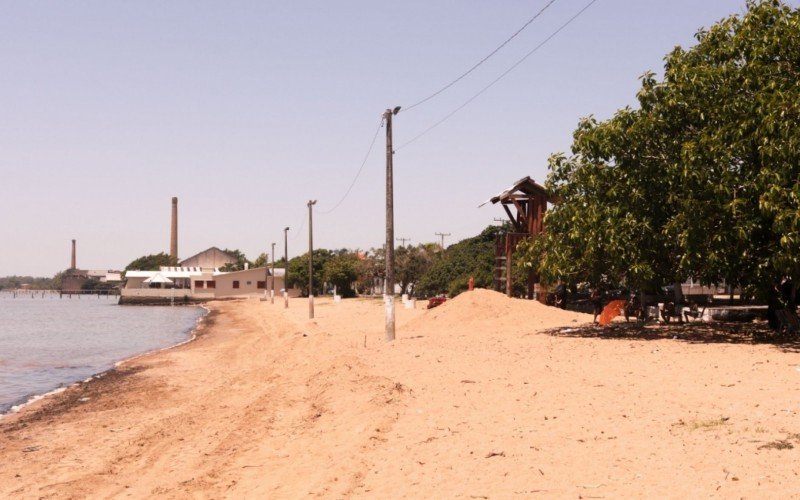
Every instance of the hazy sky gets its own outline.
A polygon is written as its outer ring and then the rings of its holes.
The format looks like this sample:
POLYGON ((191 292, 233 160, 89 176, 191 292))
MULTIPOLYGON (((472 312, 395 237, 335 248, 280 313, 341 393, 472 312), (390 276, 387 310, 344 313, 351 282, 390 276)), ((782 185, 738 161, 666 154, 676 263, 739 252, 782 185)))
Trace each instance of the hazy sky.
MULTIPOLYGON (((350 195, 333 213, 322 215, 340 200, 357 172, 386 107, 407 106, 431 94, 483 58, 539 10, 548 0, 263 1, 217 2, 183 1, 0 2, 0 222, 0 274, 51 275, 69 266, 71 238, 78 240, 78 268, 121 268, 139 255, 168 251, 171 196, 179 197, 179 254, 184 258, 211 246, 241 248, 251 259, 277 241, 282 256, 283 227, 289 225, 289 255, 307 250, 307 201, 315 198, 315 247, 368 249, 384 242, 384 130, 350 195)), ((435 232, 451 233, 445 244, 476 234, 504 212, 498 206, 476 206, 526 174, 543 182, 550 153, 568 150, 577 121, 588 114, 607 119, 619 107, 634 105, 641 73, 661 70, 664 55, 676 45, 691 46, 698 29, 744 9, 744 0, 600 0, 506 77, 450 119, 395 155, 395 233, 414 244, 436 240, 435 232)), ((395 146, 400 146, 454 110, 545 39, 589 0, 559 0, 499 53, 439 97, 394 118, 395 146)))

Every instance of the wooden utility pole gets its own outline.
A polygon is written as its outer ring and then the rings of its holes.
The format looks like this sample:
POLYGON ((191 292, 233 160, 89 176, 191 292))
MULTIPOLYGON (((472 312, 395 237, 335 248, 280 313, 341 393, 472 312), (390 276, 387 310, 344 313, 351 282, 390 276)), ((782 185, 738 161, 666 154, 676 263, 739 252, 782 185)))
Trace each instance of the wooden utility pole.
POLYGON ((395 340, 394 275, 394 235, 393 200, 393 159, 392 136, 392 117, 399 112, 400 107, 398 106, 393 109, 386 109, 383 116, 386 123, 386 246, 385 250, 386 272, 386 283, 385 306, 386 310, 385 325, 385 338, 386 342, 395 340))
POLYGON ((271 291, 270 293, 271 297, 271 304, 274 304, 275 279, 275 247, 276 243, 272 242, 272 270, 271 291))
POLYGON ((287 308, 289 303, 288 298, 288 237, 288 233, 289 227, 284 227, 284 247, 285 252, 284 255, 285 259, 284 274, 284 307, 287 308))
POLYGON ((438 232, 434 234, 441 237, 441 242, 440 246, 443 251, 444 249, 444 238, 445 236, 449 236, 452 234, 450 233, 440 233, 438 232))
POLYGON ((405 238, 397 237, 396 240, 401 242, 401 246, 404 247, 406 241, 411 241, 411 238, 405 238))
POLYGON ((308 204, 309 216, 309 270, 308 268, 309 275, 308 280, 309 278, 309 319, 314 319, 313 289, 313 225, 312 208, 315 203, 316 205, 316 200, 309 200, 308 204))

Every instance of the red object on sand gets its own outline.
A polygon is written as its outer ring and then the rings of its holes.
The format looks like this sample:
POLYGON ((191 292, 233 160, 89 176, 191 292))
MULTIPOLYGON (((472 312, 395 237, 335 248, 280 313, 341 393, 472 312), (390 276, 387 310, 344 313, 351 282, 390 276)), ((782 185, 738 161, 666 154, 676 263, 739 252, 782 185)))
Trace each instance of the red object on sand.
POLYGON ((438 306, 445 302, 447 299, 444 297, 432 297, 431 299, 430 297, 428 304, 427 309, 430 309, 438 306))
POLYGON ((601 314, 599 318, 599 324, 603 326, 607 325, 617 316, 621 314, 624 308, 626 301, 624 300, 613 300, 606 305, 601 314))

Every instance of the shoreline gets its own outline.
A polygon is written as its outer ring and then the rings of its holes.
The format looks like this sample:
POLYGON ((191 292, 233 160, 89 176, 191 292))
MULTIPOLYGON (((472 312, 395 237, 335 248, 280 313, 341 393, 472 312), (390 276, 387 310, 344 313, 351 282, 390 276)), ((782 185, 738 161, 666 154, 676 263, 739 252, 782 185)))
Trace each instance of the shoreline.
POLYGON ((24 396, 24 401, 17 403, 13 403, 6 411, 0 412, 0 424, 2 424, 3 420, 22 411, 31 406, 52 397, 55 397, 71 389, 75 389, 104 377, 129 362, 164 351, 176 348, 194 341, 197 337, 197 333, 205 319, 211 315, 212 310, 204 304, 188 304, 202 309, 206 312, 198 317, 191 329, 187 332, 190 337, 178 343, 154 349, 133 355, 113 362, 111 367, 91 375, 85 379, 79 380, 43 393, 24 396))

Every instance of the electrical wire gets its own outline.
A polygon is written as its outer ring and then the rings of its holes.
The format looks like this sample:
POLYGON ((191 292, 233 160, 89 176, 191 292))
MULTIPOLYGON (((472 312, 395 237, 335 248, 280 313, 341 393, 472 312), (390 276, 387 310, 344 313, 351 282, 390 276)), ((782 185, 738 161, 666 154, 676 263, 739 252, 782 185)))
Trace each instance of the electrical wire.
POLYGON ((301 222, 296 230, 296 232, 291 238, 294 242, 299 236, 303 234, 302 230, 303 230, 306 220, 307 216, 305 216, 301 218, 301 222))
POLYGON ((356 174, 344 195, 330 210, 317 212, 322 215, 326 215, 331 213, 337 209, 347 198, 362 172, 367 161, 373 149, 381 128, 383 127, 384 119, 382 114, 380 122, 376 130, 366 154, 356 174))
POLYGON ((396 148, 397 151, 409 145, 425 135, 446 121, 481 95, 516 68, 558 34, 599 0, 592 0, 578 12, 570 18, 555 31, 510 67, 491 82, 447 115, 408 141, 396 148))
POLYGON ((485 62, 499 51, 537 19, 544 11, 558 0, 551 0, 531 18, 520 28, 485 57, 479 61, 465 72, 446 85, 427 97, 409 106, 405 107, 404 111, 406 112, 426 102, 442 93, 464 78, 485 62))

